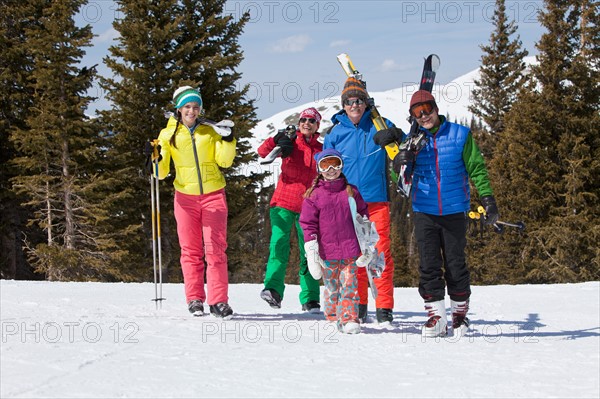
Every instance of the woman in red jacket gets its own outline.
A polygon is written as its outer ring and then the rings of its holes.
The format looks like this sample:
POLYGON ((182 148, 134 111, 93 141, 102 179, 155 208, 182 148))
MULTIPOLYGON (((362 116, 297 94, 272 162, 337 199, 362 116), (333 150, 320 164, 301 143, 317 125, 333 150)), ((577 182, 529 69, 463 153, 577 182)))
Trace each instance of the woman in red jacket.
POLYGON ((270 218, 272 231, 270 245, 270 253, 266 269, 264 287, 259 296, 273 308, 280 309, 285 287, 284 281, 290 253, 290 237, 292 226, 295 226, 300 254, 299 276, 301 289, 299 297, 302 306, 302 310, 314 313, 320 312, 319 293, 319 282, 312 277, 308 271, 305 255, 303 233, 298 221, 304 194, 316 176, 316 165, 314 155, 322 150, 322 145, 318 140, 321 115, 315 108, 308 108, 301 112, 298 125, 299 129, 293 138, 289 138, 283 130, 273 137, 269 137, 258 149, 258 153, 261 157, 265 157, 278 145, 282 150, 281 155, 282 159, 281 172, 270 205, 270 218))

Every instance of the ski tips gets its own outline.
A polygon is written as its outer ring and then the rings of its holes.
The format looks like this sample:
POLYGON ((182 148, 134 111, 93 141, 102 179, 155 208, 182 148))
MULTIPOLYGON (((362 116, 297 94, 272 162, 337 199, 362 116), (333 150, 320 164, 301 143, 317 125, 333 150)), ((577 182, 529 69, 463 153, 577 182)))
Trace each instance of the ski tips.
POLYGON ((439 56, 436 54, 430 54, 426 59, 426 63, 430 63, 431 66, 431 70, 435 72, 438 70, 441 64, 441 60, 439 56))

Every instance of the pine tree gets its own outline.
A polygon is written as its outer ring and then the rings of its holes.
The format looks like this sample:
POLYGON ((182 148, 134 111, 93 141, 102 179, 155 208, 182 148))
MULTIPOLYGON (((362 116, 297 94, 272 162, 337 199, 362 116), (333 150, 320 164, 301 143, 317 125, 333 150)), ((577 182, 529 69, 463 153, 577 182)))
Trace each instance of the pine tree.
MULTIPOLYGON (((112 105, 112 110, 100 112, 109 143, 107 158, 111 163, 109 172, 113 180, 112 191, 115 200, 106 204, 111 211, 113 227, 125 255, 120 267, 124 276, 139 281, 152 280, 151 229, 151 208, 149 175, 144 168, 145 159, 143 154, 144 142, 156 138, 166 122, 164 112, 171 99, 173 80, 180 77, 179 56, 176 39, 180 33, 178 25, 181 21, 176 0, 164 0, 148 2, 125 0, 117 2, 119 18, 113 22, 113 27, 120 33, 117 44, 109 48, 110 56, 104 58, 104 62, 112 71, 115 78, 101 78, 100 83, 112 105)), ((166 282, 170 264, 177 261, 173 252, 177 250, 172 214, 171 189, 167 187, 172 180, 161 181, 161 233, 163 262, 166 282)))
POLYGON ((34 226, 26 226, 27 220, 32 217, 32 210, 22 205, 26 200, 25 196, 16 194, 12 189, 11 179, 19 174, 12 161, 15 157, 19 156, 13 144, 9 139, 17 129, 26 129, 25 121, 31 102, 33 92, 26 82, 34 65, 26 40, 25 29, 38 23, 42 8, 40 2, 13 2, 0 3, 0 61, 0 227, 0 250, 2 254, 0 262, 0 277, 13 279, 24 278, 32 279, 36 278, 28 264, 22 250, 22 239, 26 236, 36 241, 40 231, 34 226))
MULTIPOLYGON (((248 173, 244 168, 249 161, 257 158, 250 151, 250 146, 246 139, 250 136, 249 130, 255 123, 254 105, 244 99, 247 88, 238 89, 238 82, 241 76, 236 69, 243 57, 237 40, 247 20, 248 15, 235 22, 231 16, 222 16, 225 1, 166 0, 149 3, 127 0, 119 2, 123 18, 115 22, 115 27, 121 34, 120 45, 111 47, 112 56, 106 59, 107 64, 120 79, 105 79, 102 83, 114 105, 113 111, 102 113, 113 138, 110 155, 115 165, 114 176, 118 180, 117 189, 125 194, 122 201, 113 205, 120 214, 115 226, 126 235, 126 250, 130 253, 127 268, 139 270, 139 278, 148 279, 150 252, 150 232, 149 185, 142 168, 144 160, 140 153, 146 140, 156 138, 159 132, 166 124, 165 111, 173 112, 172 95, 177 87, 188 85, 201 88, 205 116, 213 120, 232 119, 235 123, 234 133, 238 141, 234 168, 223 170, 226 175, 229 213, 229 254, 230 266, 247 263, 251 244, 257 241, 257 207, 256 192, 264 175, 260 173, 248 173)), ((166 179, 161 185, 163 248, 163 261, 166 270, 165 281, 179 273, 178 264, 179 251, 172 208, 173 194, 172 180, 166 179)))
POLYGON ((599 157, 600 153, 599 112, 600 104, 597 62, 589 62, 588 58, 600 45, 598 35, 582 35, 598 26, 597 4, 586 1, 547 0, 539 21, 548 30, 537 43, 539 64, 532 68, 532 83, 523 91, 506 117, 506 130, 499 140, 491 169, 493 183, 503 219, 524 219, 528 230, 522 238, 494 237, 486 250, 488 254, 502 254, 504 259, 490 259, 498 270, 514 279, 520 278, 533 283, 568 282, 600 278, 600 258, 597 243, 600 238, 600 204, 599 157), (585 29, 581 29, 584 14, 586 16, 585 29), (589 41, 582 44, 582 36, 589 41))
POLYGON ((235 122, 234 133, 237 139, 237 154, 232 168, 222 170, 227 182, 226 188, 229 212, 228 223, 228 260, 230 273, 234 275, 246 268, 256 268, 257 256, 252 261, 248 254, 257 253, 263 243, 259 217, 260 199, 264 197, 264 192, 260 194, 261 183, 268 173, 248 170, 248 163, 257 160, 257 155, 252 150, 248 140, 251 136, 250 130, 256 123, 253 101, 246 101, 247 87, 239 88, 240 72, 236 69, 244 57, 237 40, 250 16, 242 16, 239 21, 234 21, 232 16, 222 16, 225 0, 202 1, 196 0, 182 0, 182 10, 194 10, 194 12, 183 12, 181 45, 185 48, 184 63, 185 67, 182 71, 181 82, 198 82, 202 93, 206 115, 209 119, 218 120, 228 118, 235 122))
POLYGON ((509 22, 506 13, 505 0, 496 0, 496 7, 492 21, 495 27, 491 35, 489 44, 480 46, 484 53, 481 60, 480 79, 475 81, 476 88, 472 91, 473 99, 472 104, 468 109, 485 122, 490 133, 494 137, 501 133, 505 127, 504 119, 524 82, 523 72, 525 68, 524 58, 529 53, 523 48, 519 37, 511 41, 511 36, 515 34, 518 28, 514 21, 509 22))
POLYGON ((94 124, 84 116, 84 111, 91 100, 85 93, 91 87, 96 69, 77 66, 84 53, 83 47, 90 46, 92 36, 91 27, 76 28, 73 17, 86 1, 58 0, 51 2, 42 2, 43 9, 36 23, 25 29, 26 42, 33 64, 26 82, 31 93, 31 104, 27 109, 24 127, 16 129, 10 138, 21 155, 13 160, 20 173, 12 179, 17 194, 26 194, 28 201, 26 205, 35 209, 34 217, 29 221, 43 229, 46 235, 45 243, 27 242, 30 262, 50 280, 79 280, 102 279, 112 275, 107 261, 111 256, 110 249, 117 251, 114 242, 102 234, 98 226, 103 216, 101 205, 102 198, 92 199, 105 183, 98 162, 100 145, 94 124))
POLYGON ((409 199, 401 196, 394 187, 396 183, 392 183, 389 189, 391 209, 391 227, 390 231, 391 245, 391 251, 394 261, 394 286, 412 287, 417 286, 419 281, 418 268, 419 258, 417 244, 415 239, 412 207, 409 199))

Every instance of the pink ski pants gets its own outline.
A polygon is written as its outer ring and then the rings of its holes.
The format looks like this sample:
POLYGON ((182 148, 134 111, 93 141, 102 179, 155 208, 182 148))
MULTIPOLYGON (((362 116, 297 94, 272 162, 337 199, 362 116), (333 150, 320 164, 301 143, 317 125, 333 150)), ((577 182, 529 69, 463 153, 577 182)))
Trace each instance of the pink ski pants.
POLYGON ((227 221, 228 211, 224 189, 201 195, 190 195, 175 191, 174 210, 181 253, 180 261, 184 279, 186 302, 198 299, 211 305, 221 302, 228 302, 228 276, 226 251, 227 245, 227 221), (204 285, 205 265, 208 297, 205 292, 204 285))

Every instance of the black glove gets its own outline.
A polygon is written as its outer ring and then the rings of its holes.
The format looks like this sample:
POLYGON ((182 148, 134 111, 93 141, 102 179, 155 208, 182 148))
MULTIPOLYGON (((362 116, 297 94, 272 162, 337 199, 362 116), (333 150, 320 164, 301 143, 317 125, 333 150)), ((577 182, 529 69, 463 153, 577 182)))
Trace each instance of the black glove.
MULTIPOLYGON (((147 170, 151 173, 154 173, 153 162, 152 157, 154 150, 154 146, 152 142, 150 141, 146 141, 144 149, 144 153, 146 157, 146 161, 145 165, 147 170)), ((161 145, 157 143, 156 147, 156 151, 157 149, 159 155, 157 161, 159 163, 162 159, 161 149, 161 145)))
POLYGON ((295 137, 296 129, 295 125, 289 125, 284 129, 280 129, 273 139, 275 144, 280 147, 282 151, 281 153, 281 157, 284 158, 288 157, 293 151, 293 142, 290 136, 295 137))
MULTIPOLYGON (((146 156, 146 157, 150 158, 150 161, 152 161, 151 157, 153 154, 154 150, 154 146, 152 142, 148 141, 145 144, 144 152, 146 156)), ((161 148, 162 148, 160 144, 156 144, 156 149, 158 153, 158 161, 159 163, 162 159, 161 148)))
POLYGON ((373 139, 376 144, 382 147, 382 148, 391 143, 401 143, 403 138, 403 132, 401 129, 394 127, 385 129, 379 131, 374 135, 373 139))
POLYGON ((146 140, 144 150, 144 155, 147 157, 151 156, 153 152, 153 146, 152 142, 146 140))
POLYGON ((395 156, 392 162, 392 167, 395 172, 398 173, 400 172, 401 166, 409 164, 415 162, 415 153, 409 150, 403 149, 395 156))
POLYGON ((282 158, 285 158, 289 156, 292 152, 294 147, 293 142, 288 136, 284 135, 278 140, 277 144, 281 149, 282 150, 281 155, 282 158))
POLYGON ((290 138, 290 134, 293 138, 296 131, 296 127, 292 125, 290 125, 284 129, 280 129, 277 134, 273 137, 274 143, 279 146, 279 141, 280 141, 282 137, 290 138))
POLYGON ((222 136, 222 140, 228 142, 230 142, 234 140, 234 131, 231 127, 231 133, 227 136, 222 136))
POLYGON ((485 210, 484 223, 487 225, 491 225, 497 222, 499 218, 499 214, 495 199, 493 196, 485 196, 481 198, 481 202, 485 210))

